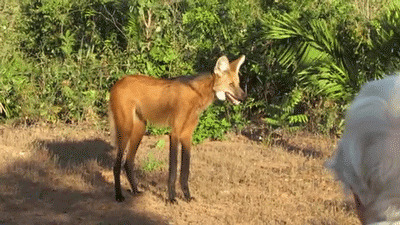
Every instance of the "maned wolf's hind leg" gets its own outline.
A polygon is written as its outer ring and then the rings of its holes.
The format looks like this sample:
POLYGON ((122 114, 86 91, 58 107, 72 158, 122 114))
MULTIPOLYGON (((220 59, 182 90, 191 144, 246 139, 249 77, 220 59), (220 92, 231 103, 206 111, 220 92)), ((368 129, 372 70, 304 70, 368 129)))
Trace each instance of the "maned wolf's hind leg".
POLYGON ((124 201, 124 197, 122 196, 121 187, 120 177, 121 169, 121 165, 124 152, 125 149, 128 141, 129 136, 125 133, 120 131, 117 129, 116 133, 117 137, 117 143, 118 149, 116 161, 113 170, 115 186, 115 189, 116 201, 120 202, 124 201))
POLYGON ((126 170, 127 177, 131 186, 133 195, 134 194, 136 194, 140 193, 137 187, 137 183, 134 176, 134 161, 138 147, 139 146, 146 129, 146 124, 140 120, 136 121, 135 120, 133 127, 130 139, 130 142, 124 166, 125 172, 126 170))

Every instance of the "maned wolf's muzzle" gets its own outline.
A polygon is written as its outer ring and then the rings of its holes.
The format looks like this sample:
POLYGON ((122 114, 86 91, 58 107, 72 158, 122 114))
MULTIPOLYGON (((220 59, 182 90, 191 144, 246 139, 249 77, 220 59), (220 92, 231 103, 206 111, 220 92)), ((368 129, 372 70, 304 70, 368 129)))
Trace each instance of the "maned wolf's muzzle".
POLYGON ((225 92, 225 94, 228 100, 235 105, 241 104, 239 103, 247 98, 247 94, 240 88, 236 88, 233 94, 230 92, 225 92))
POLYGON ((241 94, 240 95, 239 100, 244 101, 245 101, 247 97, 247 93, 245 92, 241 89, 239 90, 241 90, 241 94))

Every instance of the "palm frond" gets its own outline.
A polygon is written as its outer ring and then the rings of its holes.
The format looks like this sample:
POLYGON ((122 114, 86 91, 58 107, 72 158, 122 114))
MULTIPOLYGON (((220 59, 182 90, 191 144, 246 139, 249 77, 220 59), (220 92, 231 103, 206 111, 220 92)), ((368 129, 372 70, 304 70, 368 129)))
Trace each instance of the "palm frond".
POLYGON ((342 46, 339 41, 336 29, 337 24, 319 18, 311 19, 301 22, 301 18, 297 15, 284 14, 276 19, 268 25, 266 36, 268 38, 283 40, 287 40, 287 45, 281 49, 278 61, 282 65, 286 67, 293 67, 294 76, 297 78, 299 86, 307 89, 314 90, 314 94, 324 96, 335 99, 347 99, 348 95, 347 91, 348 87, 346 86, 349 82, 348 68, 344 67, 350 65, 345 63, 347 59, 342 46))
POLYGON ((269 39, 282 40, 287 40, 287 45, 279 51, 279 56, 278 60, 284 67, 289 67, 294 65, 301 70, 310 66, 319 61, 332 61, 332 53, 337 52, 339 49, 335 43, 335 36, 332 31, 329 30, 326 21, 322 20, 312 20, 305 24, 300 24, 298 16, 287 14, 285 14, 278 18, 277 18, 272 22, 266 24, 267 28, 266 29, 265 37, 269 39))

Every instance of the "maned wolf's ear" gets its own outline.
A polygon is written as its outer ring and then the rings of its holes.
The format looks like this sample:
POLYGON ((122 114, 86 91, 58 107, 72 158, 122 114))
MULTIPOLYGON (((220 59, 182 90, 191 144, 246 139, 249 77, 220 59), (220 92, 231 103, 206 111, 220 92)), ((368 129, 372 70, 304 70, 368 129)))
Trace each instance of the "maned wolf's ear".
POLYGON ((230 66, 228 58, 225 56, 221 56, 217 61, 216 65, 214 69, 214 73, 218 75, 222 75, 223 73, 224 72, 229 70, 230 68, 230 66))
POLYGON ((245 55, 242 55, 242 56, 235 60, 236 61, 231 62, 230 67, 230 69, 236 73, 236 75, 239 71, 239 70, 245 59, 245 55))

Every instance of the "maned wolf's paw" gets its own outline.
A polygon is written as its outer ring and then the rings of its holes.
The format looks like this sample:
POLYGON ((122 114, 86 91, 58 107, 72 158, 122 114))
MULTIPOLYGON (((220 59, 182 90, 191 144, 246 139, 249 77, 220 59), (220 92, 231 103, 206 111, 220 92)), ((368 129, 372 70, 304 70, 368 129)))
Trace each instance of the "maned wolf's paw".
POLYGON ((184 200, 189 203, 189 202, 193 201, 197 201, 196 200, 194 197, 190 197, 186 198, 185 196, 184 200))
POLYGON ((175 205, 179 203, 177 201, 174 197, 174 199, 168 199, 166 200, 167 204, 171 205, 175 205))
POLYGON ((121 195, 116 195, 116 201, 118 202, 122 202, 126 199, 121 195))
POLYGON ((132 195, 141 195, 143 192, 136 189, 137 190, 128 190, 128 192, 132 195))

